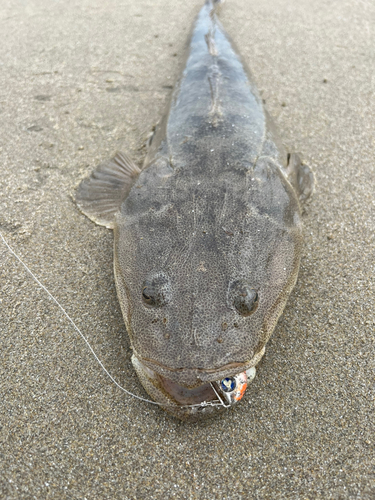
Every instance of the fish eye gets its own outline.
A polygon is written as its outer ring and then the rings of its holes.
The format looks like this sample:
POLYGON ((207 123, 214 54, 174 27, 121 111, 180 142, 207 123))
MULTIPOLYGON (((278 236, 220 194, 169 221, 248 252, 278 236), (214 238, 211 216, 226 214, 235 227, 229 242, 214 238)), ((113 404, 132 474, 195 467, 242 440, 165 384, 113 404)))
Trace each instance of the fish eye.
POLYGON ((142 296, 145 303, 149 305, 155 305, 155 298, 152 293, 152 290, 150 290, 150 287, 145 286, 142 292, 142 296))
POLYGON ((250 315, 255 312, 258 306, 259 301, 258 292, 247 283, 240 281, 235 281, 230 287, 229 293, 230 297, 230 301, 240 315, 245 317, 250 315))
POLYGON ((252 289, 245 288, 241 292, 234 300, 234 305, 238 312, 243 316, 248 316, 254 312, 257 306, 258 302, 258 295, 256 291, 252 289))
POLYGON ((220 385, 221 389, 225 392, 232 392, 236 387, 236 381, 234 377, 228 377, 221 380, 220 385))
POLYGON ((159 273, 152 276, 145 280, 143 284, 142 293, 142 298, 143 302, 146 306, 155 307, 161 307, 165 305, 169 302, 171 295, 171 289, 169 279, 163 273, 159 273))

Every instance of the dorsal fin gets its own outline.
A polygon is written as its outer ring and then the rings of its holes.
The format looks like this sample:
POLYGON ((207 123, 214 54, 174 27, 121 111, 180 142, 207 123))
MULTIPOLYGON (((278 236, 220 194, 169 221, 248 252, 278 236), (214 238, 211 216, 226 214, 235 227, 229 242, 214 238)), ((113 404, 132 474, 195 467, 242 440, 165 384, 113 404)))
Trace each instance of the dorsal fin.
POLYGON ((90 176, 81 181, 75 193, 75 200, 80 210, 95 223, 113 229, 115 215, 120 209, 122 202, 126 197, 141 171, 125 153, 117 152, 113 158, 102 163, 97 166, 90 176))

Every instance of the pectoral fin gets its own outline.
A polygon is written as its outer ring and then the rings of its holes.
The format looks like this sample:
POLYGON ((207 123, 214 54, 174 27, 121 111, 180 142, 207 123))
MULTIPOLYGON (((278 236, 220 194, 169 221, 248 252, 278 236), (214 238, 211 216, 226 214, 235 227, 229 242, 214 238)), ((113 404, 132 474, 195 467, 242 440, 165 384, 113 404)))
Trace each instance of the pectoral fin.
POLYGON ((288 155, 288 164, 286 168, 288 179, 294 188, 301 202, 305 201, 310 197, 314 190, 315 181, 314 180, 314 175, 311 169, 307 165, 303 164, 298 154, 294 153, 288 155))
POLYGON ((83 180, 79 185, 75 194, 75 200, 80 210, 95 223, 113 229, 115 215, 119 210, 122 202, 126 197, 141 171, 125 153, 118 152, 115 157, 98 165, 91 175, 83 180))

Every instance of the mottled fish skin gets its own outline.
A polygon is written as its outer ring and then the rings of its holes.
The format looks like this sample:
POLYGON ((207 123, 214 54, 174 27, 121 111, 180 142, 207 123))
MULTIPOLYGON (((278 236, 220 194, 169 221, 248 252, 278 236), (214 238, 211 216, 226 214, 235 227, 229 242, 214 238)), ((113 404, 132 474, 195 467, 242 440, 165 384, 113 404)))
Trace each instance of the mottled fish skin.
POLYGON ((149 156, 146 161, 152 165, 146 167, 123 204, 116 220, 115 245, 117 286, 124 298, 122 305, 133 347, 138 358, 149 361, 150 366, 161 365, 172 370, 167 377, 191 387, 199 383, 202 370, 218 369, 229 363, 245 363, 261 350, 268 339, 296 279, 301 245, 301 229, 298 199, 282 171, 279 152, 266 128, 266 118, 261 100, 242 63, 221 28, 209 15, 211 5, 206 5, 200 13, 192 37, 186 67, 174 93, 165 127, 166 135, 157 146, 154 162, 149 156), (227 301, 229 283, 244 278, 258 291, 259 305, 256 313, 247 318, 241 317, 227 301), (164 273, 170 282, 172 300, 161 309, 147 308, 139 299, 143 284, 149 276, 164 273))
MULTIPOLYGON (((156 400, 167 404, 170 400, 151 379, 153 372, 189 389, 247 370, 259 360, 297 279, 302 240, 298 183, 288 170, 288 158, 268 117, 251 76, 216 18, 213 3, 207 2, 200 12, 192 32, 185 68, 175 88, 167 113, 155 133, 141 173, 122 204, 113 224, 115 239, 114 266, 118 295, 134 354, 134 364, 145 388, 156 400), (258 299, 253 314, 243 315, 234 305, 244 285, 257 292, 258 299), (157 287, 159 303, 151 305, 142 300, 142 292, 157 287)), ((192 412, 176 407, 167 409, 181 418, 190 418, 192 412)))

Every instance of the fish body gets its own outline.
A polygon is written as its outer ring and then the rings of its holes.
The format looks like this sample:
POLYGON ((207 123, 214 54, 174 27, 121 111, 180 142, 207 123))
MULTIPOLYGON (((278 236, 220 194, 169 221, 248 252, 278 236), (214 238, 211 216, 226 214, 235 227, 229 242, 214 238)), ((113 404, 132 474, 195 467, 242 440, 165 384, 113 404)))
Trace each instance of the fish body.
MULTIPOLYGON (((205 403, 220 400, 220 381, 241 381, 241 389, 234 393, 242 395, 246 387, 246 372, 258 363, 297 278, 302 244, 302 231, 300 202, 312 193, 313 175, 295 154, 288 155, 281 144, 251 76, 216 17, 216 5, 208 0, 200 11, 192 31, 185 67, 175 87, 166 114, 155 132, 142 168, 138 169, 124 153, 101 165, 78 187, 76 199, 81 210, 93 220, 114 230, 114 267, 117 291, 133 352, 133 364, 146 391, 166 409, 181 419, 192 420, 211 415, 227 405, 216 406, 205 403)), ((237 401, 238 396, 221 401, 237 401)))

